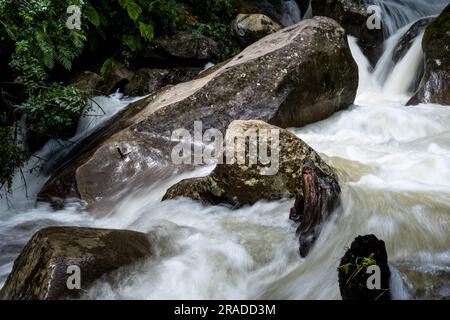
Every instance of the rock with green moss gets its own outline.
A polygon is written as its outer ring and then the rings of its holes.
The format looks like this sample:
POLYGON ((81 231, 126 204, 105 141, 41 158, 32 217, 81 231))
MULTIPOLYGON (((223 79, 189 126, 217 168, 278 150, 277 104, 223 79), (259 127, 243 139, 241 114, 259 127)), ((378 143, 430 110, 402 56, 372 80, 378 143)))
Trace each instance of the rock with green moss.
POLYGON ((421 103, 433 103, 445 105, 450 105, 450 17, 450 4, 444 10, 438 18, 427 27, 423 38, 422 45, 425 57, 425 73, 419 86, 419 90, 411 99, 407 105, 415 105, 421 103))
MULTIPOLYGON (((240 154, 237 149, 231 151, 232 157, 224 158, 224 164, 218 164, 209 176, 184 180, 168 189, 163 200, 173 199, 179 197, 187 197, 208 204, 227 204, 234 208, 250 205, 261 200, 276 200, 286 197, 292 197, 302 192, 302 167, 305 162, 312 162, 329 178, 337 183, 336 174, 332 168, 325 163, 315 151, 304 142, 288 131, 257 120, 243 121, 239 120, 231 123, 226 133, 225 142, 234 141, 235 137, 243 139, 247 137, 245 144, 245 161, 238 162, 240 154), (267 164, 255 160, 250 163, 251 148, 256 146, 258 139, 251 139, 252 134, 256 134, 259 139, 267 133, 271 162, 267 164), (271 144, 278 139, 279 143, 271 144), (277 139, 271 132, 278 135, 277 139)), ((225 151, 225 157, 229 151, 225 151)))
POLYGON ((0 293, 0 299, 29 300, 39 300, 70 299, 79 298, 89 287, 94 281, 111 272, 130 265, 144 259, 152 254, 151 246, 146 234, 123 230, 113 230, 72 227, 50 227, 41 230, 34 235, 24 248, 14 264, 13 269, 0 293), (79 282, 70 276, 80 274, 79 282))
POLYGON ((343 300, 391 300, 391 293, 389 284, 391 274, 388 263, 388 258, 384 241, 380 240, 374 235, 357 236, 349 248, 341 259, 338 269, 338 273, 340 292, 343 300))

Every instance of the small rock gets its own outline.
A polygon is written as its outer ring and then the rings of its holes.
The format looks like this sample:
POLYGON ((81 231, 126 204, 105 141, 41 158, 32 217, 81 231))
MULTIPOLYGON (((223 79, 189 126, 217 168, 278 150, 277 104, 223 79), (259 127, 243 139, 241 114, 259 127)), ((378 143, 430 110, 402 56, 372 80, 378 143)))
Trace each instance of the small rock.
POLYGON ((391 300, 391 294, 389 285, 391 273, 388 264, 388 259, 384 241, 380 240, 375 235, 368 235, 364 236, 358 236, 354 241, 341 259, 340 264, 338 268, 339 284, 341 295, 343 300, 391 300), (369 267, 374 268, 373 266, 377 266, 380 272, 379 275, 379 289, 376 288, 376 283, 374 288, 369 288, 369 283, 371 287, 374 283, 368 278, 376 276, 376 271, 367 272, 369 267))
POLYGON ((450 105, 450 51, 450 4, 444 10, 439 17, 435 20, 427 27, 423 38, 422 45, 425 58, 425 72, 417 92, 408 103, 408 105, 416 105, 422 103, 433 103, 445 105, 450 105))
POLYGON ((268 17, 262 14, 239 14, 236 19, 232 23, 232 30, 235 35, 239 40, 242 46, 247 46, 268 35, 282 29, 281 25, 275 22, 268 17))
POLYGON ((115 62, 110 72, 106 75, 99 88, 99 89, 103 94, 108 95, 114 93, 118 90, 123 92, 124 87, 130 82, 134 75, 134 73, 127 68, 123 63, 115 62))

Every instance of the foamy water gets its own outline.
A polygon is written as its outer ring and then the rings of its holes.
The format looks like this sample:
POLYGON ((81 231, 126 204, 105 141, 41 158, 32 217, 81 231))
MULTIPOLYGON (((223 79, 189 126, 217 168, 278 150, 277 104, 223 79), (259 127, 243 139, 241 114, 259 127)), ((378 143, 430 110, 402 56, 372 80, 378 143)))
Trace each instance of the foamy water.
MULTIPOLYGON (((99 299, 340 299, 336 269, 345 250, 356 236, 372 233, 385 241, 392 272, 391 286, 395 299, 407 299, 412 297, 397 268, 406 265, 432 278, 438 272, 450 272, 450 107, 437 105, 403 106, 413 93, 408 90, 417 73, 411 66, 418 66, 422 57, 419 37, 406 55, 395 67, 387 67, 394 46, 407 29, 401 28, 387 42, 385 55, 373 73, 353 38, 348 39, 360 70, 360 84, 355 105, 323 121, 292 131, 321 154, 325 161, 337 169, 342 189, 342 206, 323 227, 321 234, 308 256, 303 260, 298 253, 298 240, 295 236, 296 226, 288 218, 294 200, 262 202, 236 210, 218 206, 205 206, 188 199, 183 199, 160 202, 168 187, 184 178, 209 174, 213 167, 204 167, 192 172, 157 181, 150 185, 135 187, 102 218, 76 204, 70 205, 60 212, 53 212, 47 205, 25 210, 5 210, 0 216, 0 285, 12 267, 12 262, 31 235, 42 227, 50 225, 75 225, 136 230, 148 233, 156 254, 148 260, 114 274, 112 281, 96 283, 84 298, 99 299)), ((444 283, 442 295, 450 290, 444 283)), ((104 100, 105 105, 115 104, 110 100, 104 100)))

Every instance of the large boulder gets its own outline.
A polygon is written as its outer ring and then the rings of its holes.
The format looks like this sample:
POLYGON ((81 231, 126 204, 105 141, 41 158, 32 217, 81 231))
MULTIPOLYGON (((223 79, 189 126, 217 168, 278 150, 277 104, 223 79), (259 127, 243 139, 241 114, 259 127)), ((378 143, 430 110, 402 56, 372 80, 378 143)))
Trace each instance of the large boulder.
POLYGON ((288 131, 268 124, 261 121, 233 121, 228 128, 225 138, 226 146, 223 163, 216 166, 208 177, 186 179, 171 187, 166 193, 163 200, 173 199, 179 197, 187 197, 208 204, 228 204, 235 208, 253 204, 260 200, 276 200, 286 197, 292 197, 303 191, 302 167, 305 162, 310 162, 320 169, 324 176, 334 182, 339 189, 335 172, 320 157, 317 153, 304 142, 288 131), (267 138, 270 157, 266 164, 259 160, 261 153, 261 139, 267 138), (240 152, 245 152, 245 161, 239 161, 240 152), (251 150, 255 151, 259 144, 259 154, 253 154, 251 150), (258 160, 251 161, 250 156, 258 156, 258 160), (232 142, 240 138, 241 144, 232 142), (231 156, 227 156, 228 151, 231 156))
POLYGON ((420 84, 417 92, 408 103, 408 105, 415 105, 421 103, 433 103, 445 105, 450 105, 450 51, 450 4, 444 10, 438 18, 427 27, 423 38, 422 45, 425 58, 425 72, 420 84))
POLYGON ((340 292, 343 300, 391 300, 391 293, 389 285, 391 273, 389 267, 387 254, 384 241, 380 240, 374 235, 357 236, 349 248, 341 259, 338 272, 340 292))
POLYGON ((184 168, 173 164, 170 156, 174 144, 171 140, 172 133, 179 128, 192 129, 195 121, 201 121, 205 130, 214 128, 224 133, 229 124, 234 120, 260 120, 282 127, 299 127, 326 118, 335 112, 346 108, 354 102, 358 81, 358 72, 347 42, 345 31, 334 20, 323 17, 316 17, 270 35, 250 46, 234 58, 195 80, 164 89, 131 105, 117 116, 102 130, 91 135, 59 168, 40 193, 39 199, 47 201, 56 197, 78 196, 91 203, 125 190, 135 178, 145 183, 159 179, 162 171, 173 172, 184 168))
POLYGON ((123 230, 113 230, 70 227, 50 227, 41 230, 34 235, 24 248, 14 264, 13 269, 0 293, 0 299, 29 300, 39 300, 70 299, 79 298, 89 287, 94 281, 107 274, 122 267, 126 267, 143 259, 152 253, 151 246, 146 234, 123 230), (70 276, 75 276, 78 272, 81 287, 77 287, 77 279, 70 276))
POLYGON ((238 0, 237 3, 239 13, 248 14, 263 14, 269 17, 280 24, 285 27, 290 26, 297 23, 301 20, 301 13, 298 6, 297 2, 294 0, 238 0))
POLYGON ((232 30, 235 35, 239 40, 242 46, 247 46, 268 35, 282 29, 281 25, 275 22, 268 17, 262 14, 239 14, 236 18, 232 23, 232 30))
POLYGON ((382 29, 370 29, 367 26, 367 22, 370 16, 374 14, 368 10, 369 5, 363 0, 329 0, 325 1, 321 0, 312 0, 312 14, 315 16, 326 16, 334 19, 342 26, 343 26, 347 33, 357 38, 358 38, 358 43, 363 52, 372 64, 374 66, 381 56, 383 51, 384 34, 382 29))

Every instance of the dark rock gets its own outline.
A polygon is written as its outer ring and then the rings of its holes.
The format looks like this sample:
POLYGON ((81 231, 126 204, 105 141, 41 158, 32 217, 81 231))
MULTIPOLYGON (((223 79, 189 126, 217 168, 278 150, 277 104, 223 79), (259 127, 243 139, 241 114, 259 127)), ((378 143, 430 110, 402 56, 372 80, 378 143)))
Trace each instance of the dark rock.
POLYGON ((374 66, 381 56, 383 51, 383 45, 384 39, 383 28, 371 30, 366 27, 367 21, 371 15, 368 11, 368 6, 364 0, 313 0, 312 3, 313 16, 326 16, 334 19, 345 29, 347 33, 359 39, 358 43, 365 55, 374 66))
POLYGON ((113 230, 72 227, 49 227, 36 233, 24 248, 14 264, 13 269, 0 293, 1 299, 31 300, 75 299, 85 292, 94 281, 113 271, 139 261, 151 254, 151 247, 146 235, 141 233, 123 230, 113 230), (76 266, 80 267, 81 289, 68 289, 67 283, 71 274, 67 271, 69 266, 76 266))
POLYGON ((115 62, 112 68, 105 77, 101 83, 99 87, 99 91, 106 95, 114 93, 118 90, 122 92, 127 83, 130 82, 134 75, 135 74, 126 67, 126 66, 119 62, 115 62))
POLYGON ((124 94, 128 96, 143 96, 154 92, 162 88, 167 85, 175 85, 179 83, 189 81, 196 77, 200 73, 201 69, 197 68, 185 68, 163 69, 152 69, 145 68, 137 70, 130 82, 124 87, 124 94))
POLYGON ((96 94, 96 90, 100 83, 102 79, 99 75, 93 72, 89 71, 84 71, 84 72, 75 77, 69 84, 69 85, 74 87, 86 93, 91 96, 95 95, 96 94))
POLYGON ((248 14, 263 14, 269 17, 273 20, 281 24, 282 26, 287 27, 299 22, 301 18, 300 12, 296 12, 295 8, 296 2, 292 0, 287 1, 285 0, 237 0, 238 9, 239 13, 248 14))
MULTIPOLYGON (((302 166, 307 160, 323 170, 323 181, 328 181, 339 190, 336 176, 332 168, 327 165, 312 148, 287 130, 276 127, 260 121, 249 120, 251 121, 235 121, 231 123, 226 133, 225 141, 234 141, 234 137, 242 137, 252 129, 256 133, 263 132, 260 130, 277 130, 279 134, 279 143, 276 147, 279 157, 272 159, 271 165, 250 164, 249 160, 250 140, 246 141, 246 161, 242 164, 238 164, 237 153, 232 152, 234 164, 218 164, 209 176, 184 180, 168 189, 163 200, 173 199, 179 197, 186 197, 208 204, 228 204, 235 208, 253 204, 260 200, 276 200, 285 197, 291 197, 305 189, 304 180, 300 179, 302 166)), ((269 138, 269 146, 271 145, 273 137, 269 138)), ((324 203, 321 210, 326 210, 324 203)), ((274 150, 270 148, 272 155, 274 150)))
POLYGON ((435 265, 437 264, 428 265, 423 263, 405 262, 395 264, 406 287, 411 296, 412 299, 423 300, 450 300, 450 272, 448 271, 449 265, 435 265))
POLYGON ((210 61, 215 62, 219 56, 219 48, 217 43, 213 40, 200 34, 185 32, 179 32, 173 36, 160 38, 156 39, 157 48, 162 51, 166 55, 175 58, 181 59, 202 61, 205 63, 210 61))
POLYGON ((396 63, 400 61, 404 57, 411 47, 414 41, 417 37, 425 28, 427 26, 433 21, 433 18, 425 18, 420 20, 413 24, 407 32, 403 35, 394 51, 393 56, 393 61, 396 63))
POLYGON ((391 273, 388 264, 388 259, 384 241, 380 240, 375 235, 368 235, 364 236, 358 236, 354 241, 341 259, 338 271, 340 292, 343 300, 391 300, 391 294, 389 284, 391 273), (368 283, 370 279, 368 278, 374 276, 373 272, 367 273, 367 268, 371 266, 378 266, 380 271, 380 289, 375 288, 369 289, 368 283))
POLYGON ((282 29, 281 25, 275 22, 268 17, 264 15, 260 14, 239 14, 236 19, 232 23, 232 29, 234 34, 239 40, 242 46, 245 47, 270 34, 282 29))
POLYGON ((299 234, 300 254, 303 258, 308 254, 312 246, 319 235, 321 226, 339 205, 340 188, 336 178, 325 173, 312 162, 308 160, 303 165, 301 170, 302 192, 297 195, 295 203, 290 213, 290 218, 295 221, 300 223, 296 233, 299 234))
POLYGON ((143 183, 160 178, 160 172, 172 173, 177 170, 186 169, 171 162, 171 151, 175 143, 170 141, 173 132, 179 128, 192 129, 195 121, 202 121, 204 130, 215 128, 223 133, 233 120, 257 119, 282 127, 301 126, 324 119, 336 112, 346 108, 354 102, 358 81, 358 71, 349 48, 344 30, 333 20, 323 17, 316 17, 270 35, 250 46, 236 57, 193 81, 168 87, 132 105, 118 115, 100 132, 93 133, 76 153, 72 153, 62 166, 56 172, 40 193, 39 200, 52 199, 55 194, 64 199, 64 190, 77 190, 82 199, 92 203, 121 192, 138 179, 143 183), (76 181, 68 188, 65 181, 76 181), (127 157, 123 159, 117 148, 127 157))
POLYGON ((408 103, 408 105, 416 105, 422 103, 433 103, 445 105, 450 105, 450 41, 450 4, 444 10, 439 17, 430 24, 426 29, 422 43, 422 46, 425 57, 425 71, 417 92, 408 103))

